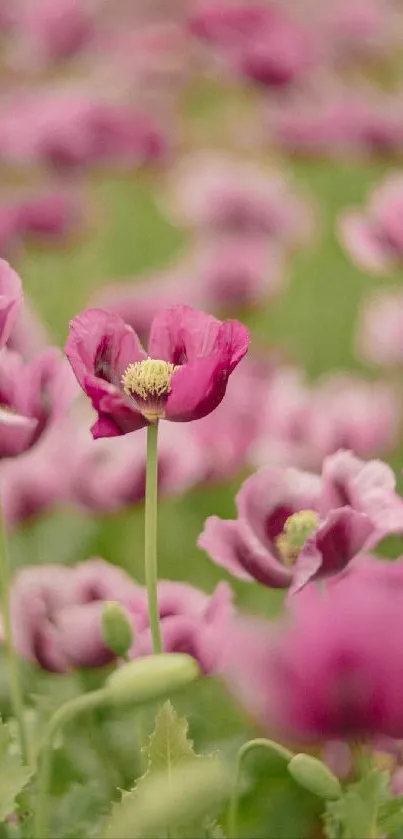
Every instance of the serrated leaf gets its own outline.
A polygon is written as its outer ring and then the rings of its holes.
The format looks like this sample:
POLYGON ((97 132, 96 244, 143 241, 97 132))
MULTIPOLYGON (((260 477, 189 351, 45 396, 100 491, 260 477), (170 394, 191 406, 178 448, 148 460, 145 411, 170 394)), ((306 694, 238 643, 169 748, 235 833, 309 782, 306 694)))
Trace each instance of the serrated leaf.
POLYGON ((142 752, 145 756, 147 761, 147 770, 137 783, 137 787, 144 778, 151 773, 165 771, 169 775, 175 767, 179 765, 185 760, 200 759, 193 749, 193 743, 188 737, 188 722, 186 718, 178 716, 170 701, 166 701, 156 716, 154 732, 150 735, 147 745, 142 748, 142 752))
POLYGON ((378 809, 387 803, 390 797, 389 786, 389 776, 387 772, 381 772, 375 769, 366 774, 360 781, 351 785, 340 799, 327 807, 325 818, 326 835, 331 839, 364 839, 373 834, 374 826, 377 820, 378 809))
POLYGON ((17 796, 20 794, 32 776, 32 772, 29 767, 23 765, 20 756, 13 749, 8 726, 0 721, 0 821, 4 821, 14 810, 17 796))
POLYGON ((210 812, 228 796, 230 788, 230 779, 217 758, 201 758, 197 761, 185 761, 173 768, 167 784, 167 772, 155 772, 144 779, 140 789, 136 788, 131 792, 124 795, 120 804, 114 807, 104 835, 104 839, 144 839, 157 839, 168 834, 178 839, 191 839, 196 836, 210 836, 206 831, 210 812))
MULTIPOLYGON (((107 829, 106 836, 124 835, 129 824, 133 837, 134 823, 137 829, 141 822, 143 834, 152 837, 155 829, 160 836, 161 825, 168 826, 170 832, 178 839, 195 835, 221 839, 222 834, 211 832, 213 823, 207 816, 209 806, 216 793, 212 787, 210 773, 222 777, 222 771, 215 756, 200 756, 194 751, 193 743, 188 737, 188 720, 179 716, 168 700, 157 714, 155 728, 142 750, 147 760, 146 772, 140 777, 131 791, 122 793, 121 801, 113 806, 107 829), (195 783, 198 778, 200 784, 202 797, 207 800, 206 808, 201 806, 201 816, 196 826, 193 821, 199 803, 195 783), (150 818, 147 809, 149 800, 153 800, 153 814, 150 818), (183 796, 180 795, 179 784, 185 785, 183 796), (189 800, 194 800, 193 809, 189 809, 189 800), (188 819, 192 820, 191 827, 188 819)), ((217 794, 220 795, 218 782, 217 794)))

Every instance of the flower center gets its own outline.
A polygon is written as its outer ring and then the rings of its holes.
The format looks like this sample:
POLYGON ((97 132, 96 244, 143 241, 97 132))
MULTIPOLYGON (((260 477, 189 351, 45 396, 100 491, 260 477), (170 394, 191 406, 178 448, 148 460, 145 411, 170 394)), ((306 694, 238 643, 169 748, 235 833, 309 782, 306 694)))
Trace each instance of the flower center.
POLYGON ((276 538, 276 546, 281 556, 283 563, 288 567, 294 565, 299 553, 309 538, 316 530, 320 521, 319 516, 314 510, 302 510, 291 515, 286 521, 284 525, 283 532, 276 538))
POLYGON ((154 422, 165 416, 164 410, 166 399, 171 390, 171 381, 173 373, 180 368, 169 362, 148 358, 148 359, 130 364, 125 371, 121 380, 125 394, 134 400, 138 408, 148 421, 154 422))

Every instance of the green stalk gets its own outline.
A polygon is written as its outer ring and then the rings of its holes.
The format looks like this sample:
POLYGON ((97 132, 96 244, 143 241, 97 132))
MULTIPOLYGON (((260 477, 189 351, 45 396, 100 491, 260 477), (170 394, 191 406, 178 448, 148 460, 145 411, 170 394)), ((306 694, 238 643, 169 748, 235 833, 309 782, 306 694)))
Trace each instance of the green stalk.
POLYGON ((33 834, 36 839, 45 839, 48 833, 49 815, 49 792, 54 740, 59 730, 71 719, 81 712, 90 711, 103 703, 107 692, 103 688, 89 693, 82 694, 68 701, 58 708, 51 718, 43 738, 39 759, 37 786, 37 798, 33 834))
POLYGON ((19 742, 22 760, 25 764, 29 763, 28 745, 24 715, 23 693, 20 676, 19 663, 13 643, 10 603, 10 565, 6 531, 2 513, 0 509, 0 598, 8 672, 10 695, 12 708, 17 724, 19 742))
POLYGON ((229 808, 228 825, 228 833, 229 839, 236 839, 237 835, 238 821, 238 791, 241 771, 245 757, 253 750, 257 748, 264 748, 282 758, 288 763, 293 756, 291 752, 284 747, 272 741, 265 738, 256 738, 247 742, 239 749, 236 762, 232 791, 229 808))
POLYGON ((148 602, 149 620, 152 638, 154 655, 162 652, 162 646, 158 602, 158 591, 157 586, 158 580, 157 557, 157 513, 158 491, 158 421, 147 426, 147 455, 146 478, 145 509, 145 572, 148 602))

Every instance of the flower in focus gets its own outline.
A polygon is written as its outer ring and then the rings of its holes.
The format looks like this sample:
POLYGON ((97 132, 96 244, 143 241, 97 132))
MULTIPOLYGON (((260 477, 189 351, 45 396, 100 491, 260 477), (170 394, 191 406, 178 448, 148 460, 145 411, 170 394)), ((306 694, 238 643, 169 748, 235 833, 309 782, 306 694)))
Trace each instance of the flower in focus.
POLYGON ((376 291, 364 300, 364 304, 361 311, 357 329, 356 342, 357 353, 363 360, 377 365, 386 366, 402 365, 403 359, 403 292, 399 287, 391 290, 376 291))
POLYGON ((0 457, 14 456, 26 450, 36 443, 49 425, 64 414, 76 391, 75 382, 66 363, 58 349, 50 347, 25 364, 19 353, 4 348, 0 356, 0 457))
POLYGON ((249 342, 249 331, 236 320, 222 322, 211 316, 185 306, 179 306, 162 312, 154 318, 151 328, 147 356, 133 330, 120 318, 102 310, 88 309, 71 322, 69 338, 66 347, 67 356, 80 385, 90 398, 93 406, 98 413, 98 420, 92 428, 94 438, 126 434, 162 418, 174 421, 189 421, 202 418, 215 409, 224 397, 229 376, 247 351, 249 342))
MULTIPOLYGON (((63 673, 78 667, 100 667, 114 660, 117 656, 105 645, 102 629, 102 612, 106 602, 117 602, 122 606, 133 629, 134 643, 130 653, 131 658, 148 654, 152 651, 146 589, 138 585, 121 569, 111 565, 98 557, 71 567, 49 565, 26 568, 18 572, 12 586, 11 605, 14 636, 17 650, 24 657, 38 664, 46 670, 63 673)), ((232 594, 227 583, 221 583, 211 596, 187 584, 160 580, 158 590, 159 608, 164 649, 168 652, 187 652, 196 657, 205 672, 212 672, 219 663, 221 633, 233 617, 232 594)))
POLYGON ((344 213, 340 219, 339 232, 341 242, 353 260, 362 268, 380 274, 388 273, 403 263, 403 175, 397 174, 390 176, 372 192, 366 211, 362 212, 353 211, 344 213))
POLYGON ((393 472, 383 463, 376 461, 362 462, 349 453, 341 451, 325 459, 321 476, 289 468, 265 468, 248 478, 244 483, 236 498, 238 516, 237 520, 223 520, 215 516, 208 518, 198 543, 214 561, 239 578, 250 581, 255 580, 270 587, 291 587, 292 592, 299 590, 310 580, 326 577, 340 572, 363 547, 374 545, 391 532, 403 532, 403 501, 396 494, 393 472))
POLYGON ((276 628, 245 624, 231 640, 232 652, 229 645, 224 654, 226 677, 236 694, 241 690, 241 699, 268 728, 298 741, 316 742, 320 740, 365 739, 379 735, 395 738, 403 737, 403 672, 401 667, 402 629, 403 559, 392 563, 363 556, 342 573, 330 580, 324 592, 311 584, 288 603, 287 615, 276 628))
POLYGON ((23 302, 22 284, 20 278, 13 270, 6 261, 0 259, 0 349, 4 347, 8 340, 20 314, 23 302))

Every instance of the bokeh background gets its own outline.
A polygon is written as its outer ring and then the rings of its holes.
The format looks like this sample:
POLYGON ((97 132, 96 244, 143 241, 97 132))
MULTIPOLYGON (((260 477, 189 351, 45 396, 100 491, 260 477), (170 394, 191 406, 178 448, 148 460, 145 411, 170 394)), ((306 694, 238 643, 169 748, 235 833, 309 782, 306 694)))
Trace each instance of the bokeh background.
MULTIPOLYGON (((340 217, 352 207, 365 208, 372 191, 387 177, 398 175, 403 145, 402 8, 399 2, 329 0, 328 4, 290 0, 286 3, 144 3, 140 0, 53 1, 53 10, 45 0, 3 0, 1 5, 0 152, 0 221, 3 255, 21 275, 28 302, 46 325, 51 342, 63 347, 71 318, 116 283, 126 283, 134 309, 149 295, 158 309, 158 290, 166 286, 168 303, 171 277, 178 265, 191 299, 201 281, 190 258, 197 233, 174 213, 177 165, 195 155, 235 160, 240 172, 252 162, 267 178, 282 176, 306 205, 311 230, 303 243, 283 254, 277 291, 271 288, 271 263, 261 270, 259 300, 206 300, 206 308, 221 317, 235 315, 252 329, 252 354, 277 366, 302 369, 309 384, 335 372, 354 372, 367 381, 385 380, 400 400, 399 367, 369 365, 356 351, 356 333, 363 305, 375 288, 400 288, 403 247, 387 270, 370 271, 349 253, 340 236, 340 217), (80 206, 72 225, 62 223, 57 231, 33 223, 26 234, 6 231, 11 209, 24 196, 36 196, 43 190, 63 195, 73 190, 80 206), (98 119, 97 146, 74 156, 88 112, 98 104, 135 113, 139 126, 121 143, 114 113, 98 119), (276 22, 247 36, 248 16, 256 5, 280 20, 276 44, 276 22), (316 117, 296 118, 292 142, 277 128, 284 116, 305 110, 316 117), (239 24, 225 24, 235 8, 245 11, 239 24), (226 36, 214 35, 214 13, 220 22, 226 36), (158 142, 143 137, 155 122, 158 142)), ((100 713, 95 729, 80 723, 57 755, 53 791, 59 803, 55 835, 79 837, 81 825, 95 823, 114 787, 131 783, 138 769, 139 720, 100 713)), ((11 555, 14 568, 35 563, 74 563, 96 555, 135 572, 143 583, 143 502, 106 514, 67 502, 11 526, 11 555)), ((185 580, 210 592, 221 578, 229 578, 196 545, 207 516, 234 517, 234 494, 255 464, 247 458, 231 473, 176 494, 164 493, 159 510, 159 566, 161 578, 185 580)), ((280 839, 320 835, 315 801, 286 778, 281 766, 262 757, 252 758, 242 808, 242 835, 280 839)), ((230 755, 254 727, 220 686, 209 680, 177 701, 190 718, 191 733, 201 751, 219 747, 230 755)), ((82 678, 95 685, 98 673, 51 677, 27 665, 24 669, 25 685, 39 716, 78 688, 82 678)), ((272 617, 280 611, 284 594, 231 579, 240 608, 272 617)), ((73 425, 61 449, 50 456, 56 472, 66 470, 66 453, 76 445, 78 430, 73 425)), ((383 453, 396 469, 399 484, 403 447, 399 432, 383 453)), ((260 394, 249 388, 246 396, 251 413, 263 411, 260 394)), ((1 707, 7 708, 7 685, 3 673, 1 707)), ((368 423, 383 409, 374 401, 368 423)), ((400 216, 403 229, 403 193, 400 189, 400 216)), ((143 733, 153 721, 144 719, 143 733)))

